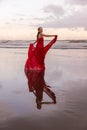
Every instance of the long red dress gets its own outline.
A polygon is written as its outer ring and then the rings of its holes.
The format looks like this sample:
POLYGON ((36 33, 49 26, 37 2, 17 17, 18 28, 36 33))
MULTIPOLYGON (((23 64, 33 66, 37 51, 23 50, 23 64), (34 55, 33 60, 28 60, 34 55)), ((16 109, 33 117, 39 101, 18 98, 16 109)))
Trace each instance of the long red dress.
POLYGON ((55 36, 44 48, 44 41, 43 37, 39 38, 38 37, 37 43, 35 48, 34 45, 32 43, 29 45, 28 56, 27 60, 25 64, 25 69, 28 70, 44 70, 45 69, 45 65, 44 62, 45 56, 47 52, 50 48, 56 41, 57 40, 57 36, 55 36))

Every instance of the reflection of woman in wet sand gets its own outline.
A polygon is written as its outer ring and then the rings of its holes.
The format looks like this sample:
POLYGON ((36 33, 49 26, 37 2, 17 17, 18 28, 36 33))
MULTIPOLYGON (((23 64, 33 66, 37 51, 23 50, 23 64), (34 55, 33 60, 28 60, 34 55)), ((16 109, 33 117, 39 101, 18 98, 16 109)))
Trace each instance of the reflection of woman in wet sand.
POLYGON ((54 93, 54 92, 51 91, 49 87, 50 86, 47 86, 44 80, 44 71, 25 71, 26 77, 27 75, 28 83, 29 91, 34 93, 35 97, 36 95, 36 100, 37 108, 40 109, 41 109, 41 105, 44 104, 54 103, 55 105, 56 101, 56 97, 54 93), (42 102, 43 98, 43 92, 45 92, 52 100, 52 102, 42 102))
POLYGON ((32 44, 29 45, 28 57, 25 65, 25 69, 28 70, 44 70, 45 68, 44 61, 46 54, 51 47, 56 41, 57 39, 57 35, 47 35, 43 34, 43 29, 44 28, 40 27, 39 26, 37 36, 37 40, 32 44), (44 48, 44 37, 53 37, 53 38, 44 48), (36 44, 36 47, 34 47, 34 44, 36 44))

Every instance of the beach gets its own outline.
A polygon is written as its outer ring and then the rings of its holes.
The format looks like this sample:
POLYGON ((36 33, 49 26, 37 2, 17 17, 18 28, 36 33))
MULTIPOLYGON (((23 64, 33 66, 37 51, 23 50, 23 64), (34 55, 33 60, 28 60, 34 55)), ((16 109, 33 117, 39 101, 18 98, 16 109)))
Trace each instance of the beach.
POLYGON ((46 56, 45 61, 45 68, 46 66, 45 72, 44 79, 47 85, 51 86, 50 89, 54 94, 55 92, 56 99, 56 103, 51 103, 52 99, 45 93, 44 92, 43 99, 45 102, 51 102, 49 103, 43 103, 41 109, 37 109, 36 104, 36 98, 34 94, 34 93, 29 91, 28 82, 28 81, 24 72, 24 67, 27 57, 27 53, 28 49, 27 47, 25 48, 0 48, 0 130, 54 130, 87 130, 87 76, 87 50, 85 49, 50 49, 46 56))

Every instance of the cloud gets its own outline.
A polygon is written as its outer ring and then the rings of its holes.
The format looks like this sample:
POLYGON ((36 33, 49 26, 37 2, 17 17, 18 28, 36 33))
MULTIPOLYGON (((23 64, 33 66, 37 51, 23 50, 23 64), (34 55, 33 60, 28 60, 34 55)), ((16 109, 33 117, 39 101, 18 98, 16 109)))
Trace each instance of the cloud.
POLYGON ((87 5, 87 0, 66 0, 64 1, 70 4, 75 4, 78 5, 76 4, 81 5, 87 5))
POLYGON ((47 6, 43 9, 44 13, 46 13, 47 17, 47 18, 44 19, 43 22, 42 26, 46 25, 45 26, 45 27, 58 28, 76 28, 81 27, 87 29, 87 18, 86 11, 87 13, 87 8, 86 6, 84 7, 79 8, 81 9, 75 8, 73 9, 72 7, 72 10, 70 6, 66 11, 63 7, 60 6, 51 5, 47 6), (71 13, 70 14, 68 13, 71 9, 71 13))
POLYGON ((44 6, 43 10, 45 13, 49 13, 55 16, 59 16, 64 15, 65 12, 63 7, 62 9, 62 6, 57 5, 59 6, 55 5, 49 5, 45 7, 44 6))

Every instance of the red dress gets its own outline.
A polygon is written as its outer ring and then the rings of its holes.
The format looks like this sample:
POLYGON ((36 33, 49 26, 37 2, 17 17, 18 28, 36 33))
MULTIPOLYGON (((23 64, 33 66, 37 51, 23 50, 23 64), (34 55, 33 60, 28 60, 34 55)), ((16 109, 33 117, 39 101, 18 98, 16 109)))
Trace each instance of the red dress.
POLYGON ((39 38, 38 37, 37 43, 35 48, 33 44, 31 44, 29 45, 28 56, 27 60, 25 64, 25 69, 28 70, 44 70, 45 69, 45 65, 44 62, 45 56, 47 52, 50 48, 56 41, 57 40, 57 36, 54 37, 56 38, 54 38, 48 43, 49 44, 44 47, 44 41, 43 37, 39 38))

